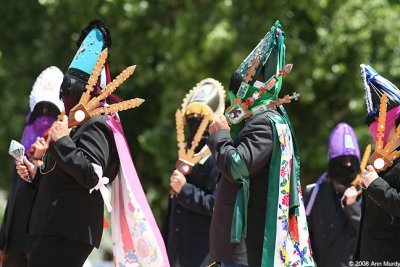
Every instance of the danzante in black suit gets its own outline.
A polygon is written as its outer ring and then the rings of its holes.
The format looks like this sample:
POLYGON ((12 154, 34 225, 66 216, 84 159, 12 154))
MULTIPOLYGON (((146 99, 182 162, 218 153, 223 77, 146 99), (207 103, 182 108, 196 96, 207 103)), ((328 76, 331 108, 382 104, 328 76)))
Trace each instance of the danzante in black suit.
MULTIPOLYGON (((329 181, 324 180, 319 186, 318 194, 314 203, 313 210, 308 219, 313 256, 318 266, 334 267, 341 266, 348 266, 349 261, 351 261, 356 247, 356 239, 358 231, 361 214, 361 198, 355 202, 342 208, 340 205, 342 194, 338 193, 329 181)), ((313 187, 307 188, 304 196, 306 205, 308 203, 313 187)))
MULTIPOLYGON (((374 170, 381 167, 373 161, 362 173, 361 177, 365 186, 361 220, 355 259, 364 262, 383 264, 386 260, 392 264, 400 261, 400 180, 400 161, 397 159, 385 170, 378 173, 374 170)), ((383 140, 385 144, 391 140, 396 127, 400 124, 399 113, 400 115, 400 92, 398 88, 379 74, 370 66, 362 64, 361 67, 365 86, 368 111, 367 121, 371 134, 375 141, 377 140, 378 117, 379 115, 380 97, 386 92, 390 97, 387 103, 387 107, 385 129, 383 140)), ((398 150, 400 145, 398 138, 395 142, 394 148, 398 150)))
POLYGON ((176 116, 178 148, 179 157, 175 169, 170 178, 170 187, 176 194, 169 202, 167 215, 163 226, 162 233, 166 246, 171 266, 176 267, 184 267, 188 266, 201 267, 209 265, 209 234, 212 214, 214 207, 215 191, 219 176, 219 170, 214 159, 211 155, 206 144, 209 134, 206 128, 200 128, 202 121, 214 118, 216 114, 222 115, 225 107, 224 99, 225 93, 220 82, 210 77, 199 82, 186 96, 183 101, 182 110, 176 111, 181 115, 176 116), (202 156, 194 160, 190 155, 190 150, 202 156), (197 145, 193 145, 194 136, 201 137, 198 141, 197 145), (186 169, 188 160, 194 165, 192 169, 186 169), (187 131, 179 132, 180 127, 187 131))
MULTIPOLYGON (((26 163, 32 174, 36 173, 32 186, 37 192, 33 204, 29 226, 29 231, 34 237, 29 267, 52 267, 56 266, 75 267, 82 266, 92 250, 100 244, 103 228, 104 201, 99 190, 94 190, 90 194, 89 190, 95 188, 100 180, 94 169, 94 164, 101 166, 104 177, 108 177, 111 183, 116 176, 119 169, 119 159, 112 131, 107 124, 108 117, 104 116, 93 117, 82 125, 75 128, 70 132, 66 115, 62 121, 54 123, 50 130, 50 136, 53 141, 43 155, 43 163, 34 171, 28 161, 26 163)), ((102 49, 110 47, 111 41, 108 29, 101 21, 93 21, 83 31, 78 41, 79 49, 64 77, 60 91, 64 103, 66 114, 78 103, 85 88, 89 77, 102 49)), ((100 80, 94 87, 91 96, 97 96, 101 93, 100 80)), ((26 178, 26 169, 20 165, 18 169, 20 176, 26 178)))
MULTIPOLYGON (((31 204, 34 198, 34 191, 30 189, 29 185, 19 177, 14 168, 11 187, 0 233, 0 249, 3 253, 2 267, 27 267, 32 243, 32 237, 27 234, 27 225, 31 204)), ((29 153, 32 144, 47 131, 63 109, 63 104, 59 97, 59 90, 63 77, 63 73, 56 66, 50 66, 41 72, 37 78, 33 86, 29 97, 30 111, 27 117, 27 122, 22 135, 21 142, 25 149, 25 154, 29 153)))
POLYGON ((273 145, 273 138, 271 125, 266 113, 250 118, 246 123, 246 127, 237 135, 236 142, 232 142, 229 132, 225 131, 219 131, 211 135, 208 142, 209 146, 218 162, 227 162, 224 164, 220 163, 219 166, 224 176, 220 179, 217 192, 217 196, 212 221, 210 235, 210 251, 212 260, 234 264, 241 264, 247 266, 261 266, 261 253, 263 245, 267 191, 267 176, 273 145), (238 244, 230 242, 232 220, 238 186, 233 180, 229 168, 227 159, 231 156, 231 147, 234 147, 242 156, 248 160, 247 165, 251 176, 250 197, 248 205, 247 238, 238 244), (218 147, 223 149, 217 150, 218 147))
POLYGON ((0 232, 0 248, 3 252, 3 266, 7 266, 9 261, 15 264, 20 264, 16 266, 27 266, 28 262, 29 254, 31 248, 32 240, 26 231, 26 226, 30 210, 30 205, 34 197, 34 192, 28 188, 28 185, 20 178, 18 174, 14 171, 12 176, 12 180, 2 225, 0 232))
POLYGON ((349 266, 349 262, 352 260, 356 245, 357 236, 361 214, 361 197, 357 191, 356 187, 352 185, 360 170, 360 153, 357 139, 354 131, 352 127, 346 123, 340 122, 333 130, 329 139, 329 147, 328 154, 329 160, 327 170, 315 183, 307 186, 304 196, 310 235, 311 246, 313 251, 313 258, 318 266, 330 267, 349 266))
POLYGON ((94 171, 92 163, 100 165, 104 172, 103 177, 110 177, 110 182, 116 177, 119 166, 118 156, 114 141, 113 135, 106 122, 106 115, 93 118, 82 126, 72 131, 70 135, 61 138, 51 144, 44 157, 45 168, 39 170, 35 177, 33 185, 37 187, 36 198, 33 205, 29 228, 29 232, 36 237, 32 249, 32 260, 29 266, 48 266, 47 262, 56 262, 60 265, 52 266, 75 266, 75 260, 83 261, 78 264, 83 264, 93 248, 99 246, 103 230, 104 202, 99 191, 95 189, 92 193, 88 191, 97 185, 99 177, 94 171), (40 250, 45 248, 46 252, 40 250))
POLYGON ((210 233, 210 253, 212 261, 219 262, 223 266, 248 266, 252 267, 267 266, 314 266, 308 246, 308 235, 306 218, 299 188, 300 182, 297 175, 299 168, 297 150, 289 121, 286 113, 282 107, 270 108, 280 91, 280 83, 276 86, 268 86, 268 81, 278 80, 277 68, 283 73, 284 58, 283 31, 278 21, 232 75, 229 86, 231 105, 225 113, 226 117, 219 117, 209 128, 210 136, 207 143, 222 174, 218 185, 210 233), (239 114, 235 111, 239 108, 243 110, 239 114), (230 116, 233 112, 238 116, 230 116), (228 126, 227 119, 232 123, 228 126), (302 251, 301 255, 295 251, 302 251), (248 118, 242 117, 247 114, 248 118))
POLYGON ((166 243, 167 250, 171 266, 199 266, 208 264, 207 260, 209 253, 209 232, 214 203, 214 192, 219 175, 219 171, 215 163, 215 160, 210 156, 204 163, 195 165, 191 173, 185 176, 187 181, 183 187, 181 192, 174 198, 169 201, 168 212, 162 231, 163 237, 166 243))

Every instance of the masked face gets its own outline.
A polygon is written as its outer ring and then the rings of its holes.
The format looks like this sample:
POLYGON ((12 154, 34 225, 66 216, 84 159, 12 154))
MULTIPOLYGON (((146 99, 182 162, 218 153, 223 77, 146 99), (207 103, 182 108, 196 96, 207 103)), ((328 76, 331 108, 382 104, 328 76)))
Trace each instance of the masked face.
POLYGON ((360 164, 358 159, 354 156, 342 156, 331 159, 329 162, 328 169, 328 175, 330 179, 344 186, 349 186, 356 177, 360 170, 360 164))
POLYGON ((60 95, 63 100, 66 114, 69 114, 70 110, 78 103, 86 85, 86 83, 73 77, 67 74, 63 76, 65 77, 64 78, 60 88, 60 95))
MULTIPOLYGON (((68 114, 73 107, 78 104, 87 84, 87 83, 83 81, 71 76, 66 74, 61 85, 60 90, 60 96, 63 100, 66 114, 68 114)), ((100 81, 95 85, 90 93, 91 97, 98 97, 101 93, 100 81)), ((122 101, 117 97, 113 96, 110 102, 115 103, 122 101)), ((100 101, 100 106, 103 106, 104 100, 100 101)))
MULTIPOLYGON (((192 115, 188 115, 186 118, 186 131, 185 131, 188 148, 190 148, 191 144, 203 118, 203 116, 202 116, 194 114, 192 115)), ((203 135, 198 145, 195 150, 196 153, 200 151, 206 144, 209 134, 208 130, 206 130, 203 135)))

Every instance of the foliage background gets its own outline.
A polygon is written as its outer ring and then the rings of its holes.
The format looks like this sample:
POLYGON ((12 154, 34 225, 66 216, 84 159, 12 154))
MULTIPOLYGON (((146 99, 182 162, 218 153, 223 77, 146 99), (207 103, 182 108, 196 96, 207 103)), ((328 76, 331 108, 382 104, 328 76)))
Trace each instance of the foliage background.
POLYGON ((29 106, 28 98, 32 85, 41 71, 51 65, 55 65, 65 72, 76 50, 75 42, 81 31, 91 19, 102 18, 110 28, 113 41, 110 62, 111 74, 115 76, 126 67, 134 64, 138 66, 134 75, 118 90, 118 94, 125 99, 139 97, 147 100, 139 109, 121 113, 125 131, 138 172, 152 208, 160 225, 165 214, 169 180, 176 152, 174 112, 179 107, 184 96, 197 82, 207 77, 212 77, 220 81, 227 88, 230 75, 264 35, 278 18, 286 31, 287 61, 294 64, 294 71, 284 79, 283 92, 288 93, 295 91, 301 93, 300 101, 286 106, 293 123, 300 148, 302 166, 301 177, 303 185, 314 182, 326 168, 328 137, 335 124, 344 120, 355 128, 362 150, 371 140, 363 121, 366 114, 363 86, 360 75, 359 63, 370 64, 397 85, 400 78, 400 68, 398 38, 400 30, 400 4, 394 0, 277 0, 273 1, 257 0, 249 1, 227 0, 124 0, 90 1, 66 0, 12 1, 0 0, 0 88, 2 95, 0 118, 0 160, 3 164, 0 170, 0 189, 9 190, 12 162, 7 152, 10 140, 20 138, 29 106))

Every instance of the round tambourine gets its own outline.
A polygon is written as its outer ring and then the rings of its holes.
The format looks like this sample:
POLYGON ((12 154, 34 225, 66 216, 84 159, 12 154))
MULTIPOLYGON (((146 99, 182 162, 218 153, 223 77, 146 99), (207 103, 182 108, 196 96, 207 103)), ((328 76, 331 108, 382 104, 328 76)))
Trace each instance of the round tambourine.
POLYGON ((378 173, 384 171, 394 163, 378 153, 375 152, 375 153, 371 156, 370 163, 378 173))
POLYGON ((184 175, 186 175, 190 173, 193 167, 193 165, 191 163, 183 161, 179 159, 176 164, 176 169, 184 175))

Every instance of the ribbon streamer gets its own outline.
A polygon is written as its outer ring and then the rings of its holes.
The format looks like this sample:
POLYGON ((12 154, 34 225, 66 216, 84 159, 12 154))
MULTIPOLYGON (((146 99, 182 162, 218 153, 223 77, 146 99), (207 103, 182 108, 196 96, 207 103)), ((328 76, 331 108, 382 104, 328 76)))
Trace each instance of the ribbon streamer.
POLYGON ((109 182, 109 178, 105 177, 103 177, 103 170, 101 166, 93 163, 92 164, 95 172, 99 178, 98 184, 93 188, 89 190, 90 195, 93 191, 94 190, 99 190, 101 194, 108 211, 109 212, 113 211, 112 210, 112 207, 110 201, 109 195, 109 191, 107 187, 106 186, 109 182))

